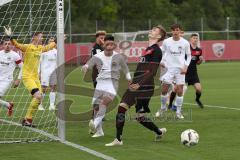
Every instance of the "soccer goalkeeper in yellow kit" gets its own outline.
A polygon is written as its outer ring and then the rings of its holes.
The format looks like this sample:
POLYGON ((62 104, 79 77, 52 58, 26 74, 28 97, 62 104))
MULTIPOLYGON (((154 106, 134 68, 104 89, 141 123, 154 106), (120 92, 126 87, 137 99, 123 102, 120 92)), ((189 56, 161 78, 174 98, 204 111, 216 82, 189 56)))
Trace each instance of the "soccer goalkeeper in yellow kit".
MULTIPOLYGON (((30 44, 22 44, 18 43, 15 39, 11 39, 12 42, 14 46, 22 51, 24 62, 22 76, 23 83, 27 89, 28 89, 32 96, 33 97, 31 102, 29 106, 25 117, 22 122, 22 126, 36 127, 36 126, 32 124, 33 115, 36 110, 37 110, 42 98, 42 93, 41 86, 38 73, 39 62, 40 58, 40 54, 47 51, 52 49, 56 46, 55 42, 51 42, 51 43, 45 46, 42 45, 43 34, 41 32, 37 32, 33 34, 32 39, 30 44)), ((4 27, 5 29, 5 33, 6 35, 11 37, 12 33, 11 28, 8 28, 4 27)))

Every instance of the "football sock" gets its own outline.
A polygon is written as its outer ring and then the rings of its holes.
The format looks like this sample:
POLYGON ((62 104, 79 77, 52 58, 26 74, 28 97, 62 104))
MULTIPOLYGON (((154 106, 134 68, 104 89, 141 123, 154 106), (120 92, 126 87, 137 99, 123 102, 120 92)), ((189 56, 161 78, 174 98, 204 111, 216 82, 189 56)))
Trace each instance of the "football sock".
POLYGON ((40 100, 36 98, 33 98, 28 108, 25 118, 28 119, 32 119, 33 113, 37 110, 40 103, 40 100))
POLYGON ((122 139, 122 134, 125 121, 125 114, 127 110, 124 108, 120 106, 118 108, 118 112, 116 116, 116 131, 117 129, 116 137, 118 140, 119 141, 123 140, 122 139))
POLYGON ((201 96, 201 92, 196 92, 196 101, 199 101, 201 96))
POLYGON ((181 110, 183 102, 183 96, 179 97, 181 96, 176 96, 175 105, 176 107, 177 105, 177 109, 176 113, 181 113, 181 110))
POLYGON ((7 108, 11 105, 9 103, 0 99, 0 105, 1 105, 6 108, 7 108))
POLYGON ((55 103, 56 96, 56 92, 50 92, 49 97, 50 101, 50 105, 54 105, 55 103))
POLYGON ((174 100, 176 96, 176 92, 174 92, 172 91, 170 95, 169 106, 172 106, 174 100))
POLYGON ((168 97, 167 95, 161 95, 161 110, 166 110, 166 104, 168 97))
POLYGON ((42 104, 46 94, 44 93, 42 93, 42 95, 41 104, 42 104))
POLYGON ((101 122, 102 124, 102 119, 104 118, 106 111, 106 105, 100 104, 99 107, 99 109, 97 113, 95 119, 94 117, 94 122, 93 122, 96 129, 98 127, 101 122))
POLYGON ((146 128, 150 130, 155 132, 156 134, 161 135, 162 133, 156 125, 148 118, 144 116, 143 116, 136 118, 138 122, 146 128))
POLYGON ((97 134, 98 133, 102 133, 103 132, 102 125, 103 122, 100 122, 96 129, 97 134))

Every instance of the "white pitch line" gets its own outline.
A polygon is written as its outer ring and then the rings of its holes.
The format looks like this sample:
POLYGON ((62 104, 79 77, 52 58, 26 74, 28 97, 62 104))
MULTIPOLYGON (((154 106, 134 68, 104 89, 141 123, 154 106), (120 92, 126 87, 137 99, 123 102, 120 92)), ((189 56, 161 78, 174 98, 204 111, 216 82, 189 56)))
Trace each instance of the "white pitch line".
MULTIPOLYGON (((32 131, 36 132, 50 138, 51 139, 58 141, 68 146, 71 146, 72 147, 88 153, 97 157, 101 158, 105 160, 116 160, 115 158, 108 156, 104 154, 88 148, 71 142, 67 141, 61 141, 59 137, 53 135, 39 129, 28 127, 23 127, 25 128, 32 131)), ((22 127, 22 125, 18 123, 2 119, 0 119, 0 121, 10 124, 15 125, 21 127, 22 127)))
MULTIPOLYGON (((204 107, 213 108, 219 108, 223 109, 236 110, 240 111, 240 108, 235 108, 222 106, 208 105, 204 104, 204 107)), ((187 105, 192 105, 197 106, 197 104, 191 103, 183 103, 187 105)))
MULTIPOLYGON (((227 107, 223 106, 209 105, 204 104, 204 107, 213 108, 227 109, 231 110, 235 110, 240 111, 240 108, 227 107)), ((197 104, 193 103, 182 103, 188 105, 199 106, 197 104)), ((162 104, 159 102, 155 103, 150 103, 153 104, 162 104)))

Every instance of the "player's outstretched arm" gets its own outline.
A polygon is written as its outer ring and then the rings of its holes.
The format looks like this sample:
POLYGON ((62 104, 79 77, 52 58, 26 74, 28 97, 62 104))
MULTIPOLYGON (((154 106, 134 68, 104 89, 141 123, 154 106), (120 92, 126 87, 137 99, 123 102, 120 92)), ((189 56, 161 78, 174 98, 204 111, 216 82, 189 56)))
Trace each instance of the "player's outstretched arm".
POLYGON ((42 53, 46 52, 55 48, 56 47, 56 43, 54 42, 50 42, 52 43, 47 44, 49 45, 43 46, 42 51, 42 53))
POLYGON ((82 66, 81 71, 83 71, 85 73, 89 70, 87 69, 92 69, 93 66, 97 64, 97 59, 99 58, 97 58, 94 56, 90 58, 84 66, 82 66))
POLYGON ((120 60, 121 62, 120 63, 123 71, 125 75, 127 80, 130 82, 131 81, 131 77, 127 63, 124 59, 124 56, 123 58, 124 55, 121 55, 120 60))
POLYGON ((23 54, 27 49, 28 45, 24 44, 22 44, 18 43, 15 39, 12 39, 13 32, 12 31, 11 27, 6 28, 4 25, 4 31, 5 35, 11 38, 11 41, 14 46, 22 51, 23 51, 23 54))
POLYGON ((17 42, 17 40, 13 39, 11 39, 12 44, 17 48, 21 50, 23 54, 24 54, 28 47, 28 45, 26 44, 22 44, 17 42))

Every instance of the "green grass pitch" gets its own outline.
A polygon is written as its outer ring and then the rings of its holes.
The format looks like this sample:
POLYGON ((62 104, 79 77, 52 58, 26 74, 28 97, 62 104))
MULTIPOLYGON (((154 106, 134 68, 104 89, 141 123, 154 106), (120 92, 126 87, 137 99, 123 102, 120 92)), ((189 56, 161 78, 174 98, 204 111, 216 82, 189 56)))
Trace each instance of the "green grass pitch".
MULTIPOLYGON (((123 141, 124 145, 110 148, 103 145, 112 141, 115 135, 115 117, 116 109, 108 113, 107 119, 104 123, 104 128, 105 136, 97 139, 92 138, 88 133, 88 123, 82 113, 88 111, 91 106, 91 93, 84 92, 93 84, 82 81, 81 74, 79 68, 72 72, 66 79, 67 84, 74 85, 76 89, 70 88, 68 92, 75 91, 65 97, 72 101, 67 117, 66 130, 66 139, 72 142, 92 149, 120 160, 131 159, 143 160, 150 159, 155 160, 159 159, 170 160, 229 160, 238 159, 240 151, 240 140, 239 136, 240 126, 240 107, 239 103, 240 91, 240 62, 216 62, 212 63, 205 63, 199 66, 199 74, 203 90, 202 99, 203 103, 211 106, 201 109, 194 105, 195 93, 193 87, 189 87, 184 99, 184 103, 190 103, 183 106, 186 119, 183 121, 178 121, 174 119, 174 114, 169 110, 166 119, 155 119, 156 124, 160 127, 166 127, 168 131, 165 137, 158 143, 154 142, 154 133, 147 130, 137 123, 134 119, 134 114, 135 110, 133 106, 128 113, 128 118, 125 124, 123 136, 123 141), (184 146, 180 142, 180 136, 181 132, 188 128, 192 128, 198 132, 200 136, 200 140, 198 145, 189 148, 184 146), (87 89, 78 92, 78 87, 87 89), (227 108, 218 108, 222 106, 227 108)), ((82 160, 93 160, 101 159, 87 153, 67 146, 58 142, 45 142, 43 143, 0 144, 0 159, 7 160, 53 160, 57 159, 62 160, 71 160, 75 159, 82 160)), ((151 100, 150 107, 153 115, 160 105, 160 91, 158 82, 156 79, 156 88, 155 95, 151 100)), ((120 96, 125 89, 126 84, 122 84, 120 96)), ((18 117, 20 113, 16 112, 14 116, 18 117)), ((6 128, 0 127, 1 132, 6 128)), ((5 112, 2 108, 1 115, 5 112)), ((16 107, 22 107, 18 103, 16 107)), ((28 93, 24 93, 27 98, 28 93)))

